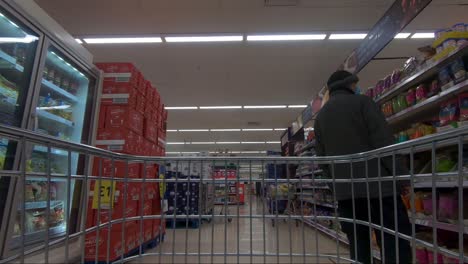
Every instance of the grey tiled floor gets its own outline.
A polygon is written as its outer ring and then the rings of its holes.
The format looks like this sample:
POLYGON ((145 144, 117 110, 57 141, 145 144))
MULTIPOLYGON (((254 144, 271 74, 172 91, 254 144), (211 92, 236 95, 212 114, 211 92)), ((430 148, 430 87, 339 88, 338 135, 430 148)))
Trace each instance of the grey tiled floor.
MULTIPOLYGON (((150 255, 134 261, 134 263, 255 263, 336 263, 337 261, 327 257, 320 258, 309 256, 305 257, 301 254, 318 254, 337 256, 348 257, 348 249, 309 226, 300 224, 296 226, 295 220, 287 221, 279 220, 273 228, 271 220, 264 220, 260 218, 247 218, 233 219, 231 223, 219 218, 210 223, 204 222, 199 229, 167 229, 165 241, 161 245, 147 253, 159 254, 160 252, 172 255, 150 255), (278 252, 284 256, 276 256, 278 252), (199 251, 203 254, 198 256, 199 251), (267 256, 263 256, 266 251, 267 256)), ((252 208, 252 215, 261 215, 264 207, 260 199, 253 196, 251 205, 247 196, 245 205, 239 206, 239 214, 248 216, 252 208)), ((237 214, 237 206, 230 206, 230 214, 237 214)), ((215 212, 219 213, 221 207, 216 207, 215 212)), ((346 263, 344 260, 339 263, 346 263)))

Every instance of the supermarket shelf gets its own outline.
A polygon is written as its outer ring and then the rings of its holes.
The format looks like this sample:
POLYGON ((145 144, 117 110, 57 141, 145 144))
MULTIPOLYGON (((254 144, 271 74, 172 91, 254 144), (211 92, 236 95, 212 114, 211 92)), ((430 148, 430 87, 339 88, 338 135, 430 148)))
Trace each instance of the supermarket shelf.
POLYGON ((62 88, 58 86, 47 80, 43 79, 42 80, 42 84, 50 90, 57 93, 70 100, 74 102, 78 102, 78 98, 70 93, 66 91, 62 88))
MULTIPOLYGON (((454 188, 459 186, 459 179, 458 172, 449 172, 447 173, 437 173, 436 176, 435 187, 444 188, 454 188)), ((414 188, 432 188, 432 177, 420 177, 423 176, 432 176, 432 174, 419 174, 415 176, 414 188)), ((463 177, 463 187, 468 187, 468 174, 464 173, 462 177, 463 177)))
POLYGON ((394 115, 386 119, 390 125, 394 125, 410 117, 425 111, 436 108, 439 108, 439 103, 440 103, 457 94, 468 90, 468 80, 466 80, 451 87, 451 88, 441 92, 437 95, 435 95, 423 101, 400 112, 394 115))
POLYGON ((319 185, 315 186, 309 185, 304 185, 296 187, 297 190, 303 189, 301 190, 308 189, 327 189, 327 190, 329 189, 328 185, 319 185))
MULTIPOLYGON (((5 61, 9 64, 10 64, 7 68, 15 69, 20 72, 22 72, 24 71, 24 67, 16 63, 16 59, 4 52, 5 51, 0 50, 0 58, 4 61, 5 61)), ((0 61, 0 68, 5 68, 5 64, 1 63, 1 59, 0 61)))
MULTIPOLYGON (((36 209, 40 209, 47 208, 47 201, 39 201, 37 202, 26 202, 25 205, 25 209, 27 210, 36 209)), ((64 201, 62 200, 58 200, 54 201, 50 201, 50 208, 52 208, 58 205, 64 205, 64 201)), ((18 209, 21 210, 22 210, 22 205, 20 204, 18 209)))
MULTIPOLYGON (((57 149, 51 148, 50 153, 53 154, 61 156, 67 156, 68 154, 68 152, 64 150, 57 149)), ((48 152, 48 148, 45 146, 35 145, 34 148, 35 151, 47 153, 48 152)))
POLYGON ((465 45, 456 51, 446 58, 434 63, 427 65, 418 72, 400 82, 383 95, 376 99, 376 102, 381 103, 388 101, 392 98, 397 94, 414 86, 437 74, 441 69, 445 67, 458 58, 467 54, 468 54, 468 45, 465 45))
POLYGON ((37 109, 36 111, 38 115, 42 117, 56 122, 73 128, 74 124, 73 122, 58 116, 50 113, 44 110, 37 109))
POLYGON ((295 175, 296 179, 298 177, 310 176, 318 174, 322 174, 323 172, 323 170, 317 170, 313 171, 314 172, 310 171, 305 173, 300 173, 295 175))
MULTIPOLYGON (((418 225, 422 225, 428 227, 435 227, 438 229, 446 230, 449 231, 458 232, 459 229, 457 224, 446 223, 437 221, 435 225, 433 223, 432 219, 421 219, 415 218, 417 219, 410 218, 411 221, 415 221, 413 222, 418 225)), ((468 234, 468 227, 466 226, 465 225, 463 232, 464 234, 468 234)))
POLYGON ((337 208, 337 206, 330 203, 318 201, 313 199, 301 198, 299 199, 302 201, 307 202, 313 204, 314 204, 325 207, 332 208, 332 209, 337 208))
MULTIPOLYGON (((338 239, 341 243, 348 245, 349 245, 349 242, 347 238, 343 233, 332 230, 320 224, 304 218, 303 222, 318 230, 334 239, 338 239)), ((373 257, 379 260, 381 259, 380 253, 377 249, 373 249, 373 257)))

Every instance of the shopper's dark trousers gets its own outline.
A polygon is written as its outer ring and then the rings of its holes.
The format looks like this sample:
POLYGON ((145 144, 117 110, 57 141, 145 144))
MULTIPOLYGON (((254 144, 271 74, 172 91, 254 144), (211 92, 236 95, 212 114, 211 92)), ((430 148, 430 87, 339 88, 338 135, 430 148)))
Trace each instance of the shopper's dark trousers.
MULTIPOLYGON (((356 260, 364 264, 371 263, 372 256, 370 247, 371 243, 368 226, 356 224, 356 239, 357 245, 355 245, 354 234, 354 224, 347 222, 341 222, 342 231, 346 234, 350 243, 350 249, 351 259, 356 260), (357 258, 355 255, 355 246, 357 246, 357 258)), ((400 196, 397 196, 397 208, 395 210, 393 197, 386 197, 382 198, 383 226, 395 231, 395 211, 397 214, 398 228, 398 232, 407 235, 411 235, 411 225, 408 218, 407 211, 402 201, 400 196)), ((384 252, 386 264, 396 263, 396 245, 395 236, 384 232, 384 252)), ((408 263, 412 263, 412 252, 408 241, 400 238, 398 247, 399 263, 403 264, 408 263)), ((368 221, 368 199, 365 198, 361 199, 355 199, 355 217, 359 220, 368 221)), ((353 215, 352 200, 344 200, 338 202, 339 208, 338 210, 340 217, 353 219, 353 215)), ((370 199, 370 205, 371 219, 372 223, 380 226, 380 203, 379 199, 370 199)), ((376 229, 375 232, 378 245, 382 249, 381 234, 380 229, 376 229)))

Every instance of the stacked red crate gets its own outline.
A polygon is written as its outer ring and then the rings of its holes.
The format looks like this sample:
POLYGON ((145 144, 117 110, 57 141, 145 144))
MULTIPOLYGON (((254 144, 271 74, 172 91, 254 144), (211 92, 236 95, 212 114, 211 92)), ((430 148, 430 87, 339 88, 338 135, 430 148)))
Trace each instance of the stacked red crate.
MULTIPOLYGON (((97 67, 101 69, 104 73, 96 146, 105 149, 116 152, 134 155, 155 156, 161 156, 164 146, 161 142, 161 137, 165 137, 165 129, 162 125, 164 117, 159 93, 132 63, 96 63, 97 67)), ((88 217, 86 221, 86 227, 96 226, 98 220, 102 223, 124 217, 139 216, 142 208, 144 215, 161 214, 160 206, 161 202, 158 183, 141 183, 117 181, 115 185, 115 195, 112 206, 112 213, 109 212, 109 204, 106 209, 101 207, 99 214, 93 203, 95 188, 92 181, 88 206, 88 217), (124 211, 123 204, 127 205, 124 211)), ((113 225, 109 233, 107 229, 100 233, 98 239, 95 232, 87 234, 86 241, 99 241, 99 247, 104 246, 102 253, 107 249, 107 245, 101 245, 101 240, 107 241, 107 236, 103 236, 104 231, 111 235, 111 260, 133 249, 142 243, 154 238, 161 233, 153 231, 163 229, 165 225, 161 225, 161 221, 149 220, 143 222, 144 232, 144 241, 139 241, 140 226, 138 221, 127 222, 124 229, 125 248, 123 252, 114 241, 121 241, 122 225, 113 225)), ((145 178, 149 179, 158 177, 159 167, 155 164, 146 164, 106 159, 94 158, 93 176, 124 178, 145 178)), ((94 259, 96 250, 89 247, 86 252, 86 259, 94 259)), ((103 260, 100 249, 97 259, 103 260)))

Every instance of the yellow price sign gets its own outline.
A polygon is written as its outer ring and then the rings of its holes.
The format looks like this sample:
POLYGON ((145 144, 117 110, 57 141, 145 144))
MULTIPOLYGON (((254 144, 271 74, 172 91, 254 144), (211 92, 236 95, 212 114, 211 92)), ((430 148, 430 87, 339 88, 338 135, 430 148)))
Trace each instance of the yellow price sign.
MULTIPOLYGON (((162 182, 159 183, 159 187, 160 195, 161 199, 164 199, 164 197, 166 190, 166 184, 162 182)), ((165 176, 162 172, 159 176, 159 180, 160 178, 161 180, 165 178, 165 176)))
POLYGON ((113 206, 114 201, 115 191, 116 186, 114 181, 108 180, 100 180, 95 184, 94 189, 94 191, 92 208, 94 209, 98 209, 99 207, 99 203, 100 201, 101 208, 112 208, 113 206))

